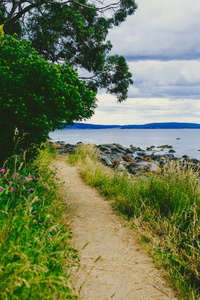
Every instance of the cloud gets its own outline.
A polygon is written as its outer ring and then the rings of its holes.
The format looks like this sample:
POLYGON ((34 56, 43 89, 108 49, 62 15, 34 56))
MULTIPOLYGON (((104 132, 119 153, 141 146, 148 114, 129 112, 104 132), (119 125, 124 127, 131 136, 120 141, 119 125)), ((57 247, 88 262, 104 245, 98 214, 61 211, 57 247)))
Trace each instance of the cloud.
POLYGON ((191 1, 185 0, 150 0, 137 0, 138 8, 134 15, 130 16, 125 22, 118 27, 111 30, 108 39, 110 39, 113 45, 113 49, 112 53, 119 53, 132 60, 135 59, 173 59, 197 59, 200 55, 200 38, 199 40, 200 24, 199 18, 200 12, 200 1, 196 0, 191 1))
POLYGON ((161 61, 146 60, 142 61, 135 61, 129 63, 130 70, 133 75, 134 85, 130 87, 129 92, 129 97, 162 97, 166 98, 169 97, 178 98, 182 97, 194 99, 200 99, 200 61, 190 60, 192 61, 161 61))
POLYGON ((133 75, 134 84, 130 87, 127 101, 121 104, 117 104, 115 96, 105 94, 103 89, 98 95, 99 105, 95 112, 95 115, 86 123, 103 124, 143 124, 155 122, 185 122, 200 123, 200 40, 199 36, 200 28, 200 0, 195 0, 191 1, 185 0, 135 0, 138 4, 138 8, 133 16, 128 17, 126 22, 110 31, 108 38, 113 44, 112 54, 122 55, 126 57, 130 70, 133 75))
POLYGON ((116 97, 108 94, 102 94, 98 96, 98 107, 95 111, 95 115, 91 119, 87 120, 87 123, 102 124, 143 124, 155 122, 186 122, 199 123, 200 117, 200 100, 184 99, 156 98, 128 98, 126 102, 120 104, 116 102, 116 97))

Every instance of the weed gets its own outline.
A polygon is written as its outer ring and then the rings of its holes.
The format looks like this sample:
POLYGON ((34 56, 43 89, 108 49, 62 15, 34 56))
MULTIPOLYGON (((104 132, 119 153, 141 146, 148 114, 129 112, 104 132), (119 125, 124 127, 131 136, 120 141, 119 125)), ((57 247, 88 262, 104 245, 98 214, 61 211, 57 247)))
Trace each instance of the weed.
POLYGON ((157 265, 161 265, 165 268, 170 280, 179 292, 181 299, 199 299, 200 293, 200 229, 200 197, 199 170, 195 170, 179 162, 172 161, 167 163, 164 168, 162 174, 151 174, 147 177, 137 176, 131 176, 125 172, 119 172, 106 167, 98 161, 98 152, 90 145, 80 145, 75 155, 69 155, 68 160, 74 164, 78 164, 80 172, 84 180, 89 184, 93 186, 108 199, 112 199, 114 207, 134 223, 134 228, 137 228, 141 235, 142 243, 151 243, 151 252, 155 260, 157 265))
POLYGON ((17 156, 8 160, 0 171, 0 275, 0 295, 1 300, 14 299, 76 299, 71 290, 69 277, 72 265, 76 263, 77 259, 76 251, 70 246, 69 241, 71 234, 70 230, 63 225, 63 204, 61 203, 58 191, 58 185, 55 181, 55 170, 49 169, 48 165, 55 154, 55 150, 44 145, 44 149, 33 163, 26 164, 24 161, 20 161, 17 156))

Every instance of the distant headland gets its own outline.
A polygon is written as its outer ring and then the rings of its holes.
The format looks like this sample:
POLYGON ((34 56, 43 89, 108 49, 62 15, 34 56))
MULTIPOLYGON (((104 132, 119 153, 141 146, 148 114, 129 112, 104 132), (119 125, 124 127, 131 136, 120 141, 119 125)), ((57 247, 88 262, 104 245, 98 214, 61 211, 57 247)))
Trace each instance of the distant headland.
POLYGON ((171 122, 168 122, 164 123, 152 123, 141 125, 100 125, 92 124, 80 123, 76 123, 73 125, 67 125, 65 129, 71 129, 69 130, 80 129, 200 129, 200 124, 194 123, 187 123, 171 122))

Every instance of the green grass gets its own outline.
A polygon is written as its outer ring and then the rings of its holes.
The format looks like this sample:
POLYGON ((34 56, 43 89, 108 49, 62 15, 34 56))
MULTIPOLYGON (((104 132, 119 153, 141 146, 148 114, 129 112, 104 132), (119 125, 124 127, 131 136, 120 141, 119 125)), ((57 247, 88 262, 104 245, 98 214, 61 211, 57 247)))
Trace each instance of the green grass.
POLYGON ((148 176, 132 176, 128 173, 115 171, 106 167, 97 160, 98 152, 90 145, 81 145, 75 154, 68 156, 68 161, 74 164, 78 164, 81 175, 87 183, 93 186, 108 199, 111 199, 115 208, 132 222, 133 226, 141 235, 141 241, 147 245, 150 252, 153 256, 156 264, 164 267, 169 279, 178 292, 180 299, 199 299, 200 295, 200 195, 199 172, 178 163, 171 161, 164 168, 162 174, 148 174, 148 176))
POLYGON ((9 159, 0 170, 0 299, 4 300, 11 299, 46 299, 76 299, 70 286, 70 274, 72 266, 78 261, 76 251, 70 246, 69 242, 71 235, 70 230, 65 226, 63 220, 67 217, 63 213, 67 209, 61 201, 58 190, 58 185, 55 180, 55 171, 48 166, 55 155, 55 149, 46 147, 33 163, 27 165, 16 156, 9 159))

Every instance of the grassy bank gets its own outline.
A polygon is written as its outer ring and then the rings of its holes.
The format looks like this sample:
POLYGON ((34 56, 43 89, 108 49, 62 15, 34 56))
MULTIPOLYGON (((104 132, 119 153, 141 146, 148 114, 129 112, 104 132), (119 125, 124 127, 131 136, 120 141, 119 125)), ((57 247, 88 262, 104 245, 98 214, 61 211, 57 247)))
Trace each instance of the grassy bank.
POLYGON ((136 230, 140 233, 141 241, 147 245, 150 252, 153 256, 156 264, 164 267, 170 281, 178 291, 181 299, 199 299, 200 295, 200 220, 200 194, 199 173, 178 163, 172 161, 164 167, 162 174, 157 175, 152 173, 145 177, 140 176, 134 177, 129 174, 117 172, 102 165, 97 158, 98 154, 91 145, 83 146, 81 145, 74 155, 68 155, 68 161, 74 164, 78 164, 82 176, 87 183, 93 186, 108 199, 112 199, 115 207, 119 212, 127 217, 133 225, 136 230))
POLYGON ((70 233, 69 229, 63 225, 62 219, 65 218, 66 207, 61 202, 58 191, 58 184, 55 183, 55 174, 53 170, 48 168, 51 161, 55 154, 55 149, 46 147, 32 164, 27 165, 22 161, 18 161, 18 157, 13 157, 6 162, 0 170, 0 299, 6 300, 9 299, 32 299, 36 300, 43 299, 75 299, 70 288, 70 283, 69 278, 71 267, 77 259, 76 252, 69 246, 70 233))

